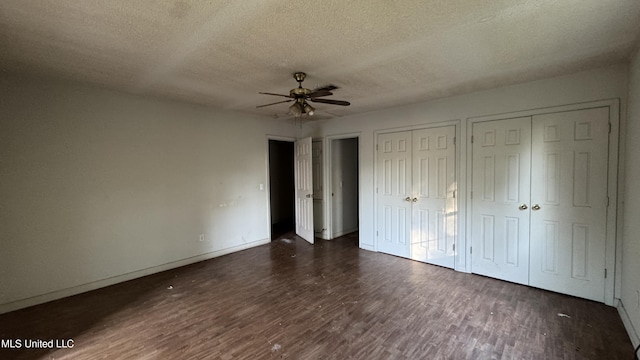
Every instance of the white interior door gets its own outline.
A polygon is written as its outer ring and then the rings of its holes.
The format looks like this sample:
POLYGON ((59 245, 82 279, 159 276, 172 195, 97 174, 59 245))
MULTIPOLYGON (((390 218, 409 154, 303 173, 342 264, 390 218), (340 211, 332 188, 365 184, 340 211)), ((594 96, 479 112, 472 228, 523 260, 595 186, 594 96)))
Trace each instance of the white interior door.
POLYGON ((603 302, 604 294, 607 194, 608 122, 609 108, 590 109, 534 116, 533 120, 531 242, 530 285, 554 291, 603 302))
POLYGON ((299 140, 295 142, 294 157, 295 169, 294 167, 295 187, 295 210, 296 234, 312 244, 314 243, 314 239, 313 196, 312 146, 312 137, 299 140))
POLYGON ((529 229, 531 125, 531 117, 473 123, 472 166, 472 251, 472 272, 517 283, 528 284, 529 268, 529 229))
POLYGON ((412 135, 410 131, 393 133, 380 134, 378 138, 378 152, 376 181, 377 179, 377 251, 408 258, 410 254, 411 216, 411 190, 411 183, 412 135))
POLYGON ((412 232, 410 254, 412 259, 446 267, 454 268, 455 262, 454 242, 455 238, 456 220, 454 192, 456 188, 455 177, 455 146, 454 142, 455 126, 439 127, 412 131, 413 157, 412 186, 413 190, 412 207, 413 228, 412 232))

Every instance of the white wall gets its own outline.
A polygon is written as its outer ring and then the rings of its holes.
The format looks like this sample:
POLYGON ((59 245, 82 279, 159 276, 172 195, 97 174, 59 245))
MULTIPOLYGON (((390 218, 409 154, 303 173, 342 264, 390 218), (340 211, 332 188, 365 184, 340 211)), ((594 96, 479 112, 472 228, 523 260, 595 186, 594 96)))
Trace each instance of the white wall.
POLYGON ((621 301, 623 308, 621 312, 635 347, 640 343, 640 300, 640 162, 638 158, 640 154, 640 51, 638 51, 633 58, 630 65, 628 106, 626 136, 626 146, 625 189, 623 219, 624 223, 622 237, 623 241, 622 292, 621 301))
POLYGON ((4 76, 0 81, 0 282, 0 313, 270 241, 267 190, 260 190, 259 184, 267 184, 267 134, 294 136, 295 127, 285 122, 214 110, 199 106, 162 101, 81 86, 4 76), (205 235, 204 241, 199 241, 200 233, 205 235))
MULTIPOLYGON (((459 194, 466 194, 466 159, 468 139, 466 128, 466 120, 471 117, 504 113, 614 98, 620 98, 624 113, 627 90, 626 80, 628 75, 626 65, 619 65, 548 79, 541 80, 453 97, 352 116, 319 122, 311 122, 303 129, 306 136, 321 137, 360 132, 360 219, 359 224, 360 246, 365 249, 375 250, 374 207, 374 131, 398 128, 417 128, 425 124, 455 120, 460 120, 459 134, 463 141, 459 141, 459 194)), ((460 210, 458 247, 466 248, 465 238, 466 221, 465 217, 466 199, 460 197, 460 210)), ((460 253, 456 260, 456 270, 470 271, 465 251, 460 253)), ((621 125, 624 132, 624 118, 621 118, 621 125)))

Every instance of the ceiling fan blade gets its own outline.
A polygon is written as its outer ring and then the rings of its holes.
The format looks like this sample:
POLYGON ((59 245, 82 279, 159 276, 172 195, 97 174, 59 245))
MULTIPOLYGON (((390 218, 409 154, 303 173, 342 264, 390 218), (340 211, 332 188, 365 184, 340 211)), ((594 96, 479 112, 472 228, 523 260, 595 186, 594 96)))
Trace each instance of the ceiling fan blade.
POLYGON ((268 95, 279 96, 283 97, 292 98, 292 96, 291 95, 287 95, 271 93, 263 92, 259 92, 259 94, 264 94, 268 95))
POLYGON ((326 96, 333 95, 333 93, 328 91, 315 91, 308 94, 307 97, 312 98, 321 97, 326 96))
POLYGON ((349 106, 350 104, 349 102, 341 100, 321 99, 319 99, 311 98, 310 101, 314 102, 330 104, 334 105, 349 106))
POLYGON ((294 101, 292 98, 291 100, 287 100, 271 103, 263 105, 256 106, 256 108, 266 107, 267 106, 283 103, 294 101))
POLYGON ((313 92, 332 91, 340 88, 336 87, 338 86, 333 85, 329 84, 331 85, 328 85, 316 88, 317 89, 312 90, 312 92, 313 92))

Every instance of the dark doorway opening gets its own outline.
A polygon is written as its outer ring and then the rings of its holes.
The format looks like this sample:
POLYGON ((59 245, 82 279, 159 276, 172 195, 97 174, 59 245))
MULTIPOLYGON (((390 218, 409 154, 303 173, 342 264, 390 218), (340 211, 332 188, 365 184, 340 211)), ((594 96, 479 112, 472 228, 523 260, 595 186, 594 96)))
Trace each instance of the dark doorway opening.
POLYGON ((271 233, 271 239, 274 240, 286 233, 295 230, 295 198, 294 175, 294 143, 289 141, 269 140, 269 173, 270 195, 271 233))

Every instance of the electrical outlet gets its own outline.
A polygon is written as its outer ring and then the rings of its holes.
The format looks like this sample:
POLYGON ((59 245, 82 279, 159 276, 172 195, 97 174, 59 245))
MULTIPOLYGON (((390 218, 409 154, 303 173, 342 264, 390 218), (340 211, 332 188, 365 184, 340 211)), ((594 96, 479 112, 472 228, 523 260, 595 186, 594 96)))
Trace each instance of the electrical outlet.
POLYGON ((205 240, 205 236, 204 234, 200 234, 199 237, 199 241, 202 242, 205 240))

